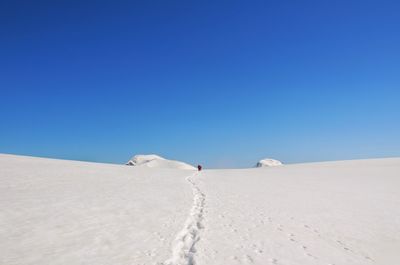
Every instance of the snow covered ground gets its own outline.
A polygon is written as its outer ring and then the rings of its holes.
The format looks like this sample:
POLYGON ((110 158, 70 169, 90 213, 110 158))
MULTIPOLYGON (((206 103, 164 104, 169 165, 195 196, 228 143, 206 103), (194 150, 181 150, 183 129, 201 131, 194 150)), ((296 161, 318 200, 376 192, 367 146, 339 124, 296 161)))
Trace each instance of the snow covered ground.
POLYGON ((171 255, 170 245, 176 236, 177 231, 181 230, 192 204, 192 191, 186 180, 187 175, 192 172, 185 170, 157 169, 145 167, 132 167, 124 165, 114 165, 0 155, 0 265, 49 264, 53 265, 68 264, 97 264, 123 265, 130 264, 153 264, 157 261, 167 260, 171 255))
POLYGON ((327 265, 364 264, 398 265, 400 260, 400 158, 301 164, 262 168, 226 170, 210 170, 198 171, 91 163, 6 155, 0 155, 0 264, 92 264, 117 265, 162 264, 167 265, 190 264, 204 265, 239 264, 272 264, 301 265, 316 264, 327 265))
POLYGON ((196 246, 198 250, 196 261, 200 264, 274 264, 297 265, 309 264, 334 265, 352 264, 365 265, 370 264, 393 265, 400 264, 400 159, 383 159, 289 165, 279 167, 238 170, 210 170, 202 174, 198 181, 206 196, 206 211, 203 224, 205 228, 201 233, 201 239, 196 246))

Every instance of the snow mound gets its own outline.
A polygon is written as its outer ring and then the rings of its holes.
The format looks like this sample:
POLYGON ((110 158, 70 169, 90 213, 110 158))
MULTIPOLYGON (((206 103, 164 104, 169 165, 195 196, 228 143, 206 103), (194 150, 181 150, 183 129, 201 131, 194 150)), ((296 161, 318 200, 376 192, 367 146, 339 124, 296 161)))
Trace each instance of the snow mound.
POLYGON ((151 154, 149 155, 136 155, 131 158, 127 163, 127 165, 137 166, 150 162, 154 160, 165 160, 165 159, 157 155, 151 154))
POLYGON ((274 159, 266 158, 267 159, 263 159, 259 161, 256 165, 256 167, 267 167, 280 166, 283 164, 279 161, 274 159))
POLYGON ((195 170, 196 168, 186 163, 178 161, 173 160, 169 160, 157 155, 151 154, 149 155, 136 155, 131 158, 126 164, 128 165, 135 166, 145 166, 153 168, 167 168, 180 169, 191 170, 195 170))

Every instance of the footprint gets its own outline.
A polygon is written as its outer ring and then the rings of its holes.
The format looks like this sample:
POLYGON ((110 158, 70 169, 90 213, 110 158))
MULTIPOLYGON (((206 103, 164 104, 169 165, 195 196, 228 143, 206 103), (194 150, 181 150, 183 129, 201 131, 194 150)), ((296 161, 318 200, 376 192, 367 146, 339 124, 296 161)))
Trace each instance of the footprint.
POLYGON ((278 264, 278 260, 274 258, 271 258, 270 261, 272 264, 278 264))
POLYGON ((293 242, 297 242, 296 241, 294 238, 295 235, 291 233, 289 235, 288 233, 289 240, 293 242))
POLYGON ((237 245, 236 244, 235 249, 242 249, 245 247, 242 245, 237 245))
POLYGON ((344 243, 339 240, 335 241, 342 246, 344 250, 348 251, 353 252, 350 248, 347 247, 344 243))
POLYGON ((154 250, 149 251, 151 250, 149 250, 145 252, 146 257, 147 256, 154 257, 155 255, 155 254, 154 250))
POLYGON ((259 249, 255 249, 254 251, 259 254, 262 254, 263 252, 263 250, 259 249))
POLYGON ((263 249, 262 251, 256 244, 252 244, 251 248, 252 247, 254 251, 255 252, 259 254, 263 253, 263 249))
POLYGON ((243 259, 244 259, 245 262, 252 263, 254 262, 253 258, 249 255, 245 255, 243 259))
POLYGON ((305 255, 311 258, 316 259, 318 259, 310 253, 305 253, 305 255))

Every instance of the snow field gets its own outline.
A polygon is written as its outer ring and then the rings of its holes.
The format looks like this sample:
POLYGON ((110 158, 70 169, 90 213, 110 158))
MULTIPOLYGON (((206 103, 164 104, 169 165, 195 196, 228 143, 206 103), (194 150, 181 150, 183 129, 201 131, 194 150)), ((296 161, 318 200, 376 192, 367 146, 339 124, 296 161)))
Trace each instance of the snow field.
POLYGON ((400 244, 400 158, 313 163, 249 169, 193 171, 158 167, 114 165, 7 155, 0 155, 0 264, 15 265, 50 264, 54 265, 85 264, 120 265, 218 265, 222 264, 329 265, 398 265, 400 244))
POLYGON ((71 264, 134 265, 153 264, 167 260, 170 256, 170 246, 186 219, 193 200, 192 192, 185 178, 192 173, 185 170, 178 170, 80 162, 6 155, 0 155, 0 265, 40 265, 45 264, 60 265, 71 264))

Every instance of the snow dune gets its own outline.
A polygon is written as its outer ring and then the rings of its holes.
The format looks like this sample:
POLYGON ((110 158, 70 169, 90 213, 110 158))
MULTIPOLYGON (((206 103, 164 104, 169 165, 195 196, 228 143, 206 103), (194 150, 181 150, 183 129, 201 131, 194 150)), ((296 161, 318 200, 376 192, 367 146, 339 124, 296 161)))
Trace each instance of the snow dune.
POLYGON ((260 264, 312 265, 316 264, 357 265, 379 264, 384 265, 398 265, 400 258, 400 158, 346 161, 302 164, 250 169, 189 171, 177 169, 103 164, 6 155, 0 155, 0 264, 102 264, 116 265, 121 264, 181 265, 260 264))

